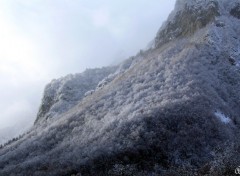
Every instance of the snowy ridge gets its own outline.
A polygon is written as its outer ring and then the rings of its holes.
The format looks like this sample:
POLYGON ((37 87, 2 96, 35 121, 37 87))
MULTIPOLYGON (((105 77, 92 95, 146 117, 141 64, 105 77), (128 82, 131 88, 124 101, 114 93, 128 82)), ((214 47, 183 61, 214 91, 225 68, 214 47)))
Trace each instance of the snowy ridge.
POLYGON ((236 0, 229 1, 225 0, 177 0, 174 11, 169 15, 168 19, 160 29, 155 39, 155 47, 159 47, 168 42, 173 41, 176 39, 190 36, 200 29, 203 28, 209 24, 216 21, 217 18, 221 16, 233 16, 233 14, 240 17, 240 8, 236 8, 240 1, 236 0))
POLYGON ((44 93, 43 99, 37 117, 35 124, 36 123, 41 120, 51 118, 61 114, 65 112, 69 109, 75 105, 85 96, 86 96, 85 93, 91 90, 96 88, 96 87, 99 82, 110 74, 115 72, 116 71, 116 67, 104 67, 106 68, 96 69, 89 69, 84 72, 80 74, 71 75, 67 75, 66 77, 61 78, 57 80, 53 80, 51 83, 46 86, 44 93))
POLYGON ((238 4, 239 4, 239 1, 237 0, 230 0, 232 1, 226 0, 177 0, 176 2, 175 9, 173 13, 180 11, 182 11, 185 7, 192 8, 196 10, 205 9, 209 9, 209 6, 215 6, 216 3, 219 8, 219 13, 224 14, 230 13, 229 12, 230 10, 238 4))
MULTIPOLYGON (((25 136, 0 150, 0 175, 51 175, 55 176, 62 175, 140 175, 224 175, 225 161, 234 161, 232 156, 239 156, 238 149, 240 145, 237 140, 240 132, 240 91, 239 49, 240 23, 237 4, 224 0, 215 0, 208 3, 213 2, 214 6, 209 6, 203 10, 202 5, 208 1, 177 1, 181 2, 188 2, 190 6, 199 7, 198 15, 203 21, 195 23, 195 14, 191 17, 193 10, 185 7, 179 11, 180 5, 173 13, 181 11, 182 17, 189 17, 186 21, 193 26, 185 29, 184 18, 176 19, 180 15, 170 17, 174 20, 168 20, 157 35, 155 47, 141 52, 125 61, 116 68, 106 73, 104 69, 100 71, 102 77, 93 82, 94 86, 89 86, 90 80, 100 74, 95 72, 88 77, 82 76, 71 76, 52 82, 46 89, 48 96, 42 99, 49 104, 45 110, 41 109, 44 115, 40 116, 43 120, 61 101, 61 108, 70 105, 62 114, 57 110, 54 117, 36 124, 25 136), (226 2, 226 9, 222 11, 221 7, 226 2), (86 82, 88 88, 82 89, 86 82), (172 40, 167 40, 169 36, 173 36, 172 40), (75 102, 72 107, 72 98, 75 102)), ((233 166, 240 162, 237 158, 233 166)), ((227 168, 227 170, 233 170, 236 168, 227 168)))

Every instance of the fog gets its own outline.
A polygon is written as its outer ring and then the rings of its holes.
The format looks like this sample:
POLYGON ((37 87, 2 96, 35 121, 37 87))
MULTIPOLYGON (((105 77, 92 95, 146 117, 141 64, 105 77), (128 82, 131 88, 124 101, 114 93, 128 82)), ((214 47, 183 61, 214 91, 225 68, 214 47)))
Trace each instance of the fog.
POLYGON ((122 60, 136 53, 141 49, 146 47, 149 42, 153 39, 162 23, 167 17, 174 6, 175 0, 153 0, 149 1, 145 0, 123 0, 119 1, 101 0, 94 1, 82 0, 1 0, 0 5, 0 81, 0 108, 2 112, 0 118, 0 142, 8 139, 19 133, 21 133, 32 125, 35 119, 42 97, 44 86, 53 79, 63 76, 70 73, 78 73, 83 71, 87 68, 101 67, 118 63, 122 60))

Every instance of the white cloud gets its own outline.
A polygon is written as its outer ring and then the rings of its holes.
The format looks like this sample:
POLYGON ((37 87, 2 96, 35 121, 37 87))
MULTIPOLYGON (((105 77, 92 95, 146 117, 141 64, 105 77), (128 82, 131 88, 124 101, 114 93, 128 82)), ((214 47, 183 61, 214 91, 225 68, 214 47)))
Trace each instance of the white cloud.
POLYGON ((156 32, 172 8, 175 0, 165 1, 154 0, 150 2, 145 0, 121 1, 102 0, 98 1, 77 0, 75 1, 61 0, 2 0, 0 3, 0 59, 0 108, 3 112, 0 118, 0 128, 4 126, 10 126, 15 122, 25 121, 25 119, 30 119, 33 123, 42 96, 43 88, 51 79, 71 73, 82 72, 85 68, 94 67, 101 67, 125 58, 136 53, 140 49, 146 46, 149 41, 154 38, 156 32))
POLYGON ((21 100, 21 99, 14 102, 10 104, 12 105, 7 106, 2 113, 1 116, 6 117, 10 117, 6 119, 1 118, 0 120, 1 128, 7 127, 10 126, 14 126, 18 123, 21 123, 25 122, 25 123, 29 124, 33 121, 28 120, 32 117, 29 117, 29 115, 34 115, 32 109, 33 108, 31 104, 26 100, 21 100), (21 122, 19 120, 19 118, 21 118, 21 122))
POLYGON ((2 128, 15 125, 15 123, 22 123, 27 121, 29 122, 24 124, 32 123, 36 113, 38 104, 39 102, 35 99, 39 99, 39 95, 33 96, 33 92, 37 92, 41 94, 39 91, 38 87, 42 89, 43 88, 42 84, 46 82, 47 76, 45 68, 41 62, 36 45, 32 40, 19 30, 17 25, 13 22, 8 14, 7 7, 3 0, 0 4, 1 5, 0 10, 0 68, 0 98, 1 96, 0 105, 1 112, 0 123, 0 128, 2 128))
POLYGON ((110 15, 108 10, 104 8, 101 8, 97 9, 92 12, 92 16, 93 24, 97 27, 103 27, 109 25, 110 19, 110 15))

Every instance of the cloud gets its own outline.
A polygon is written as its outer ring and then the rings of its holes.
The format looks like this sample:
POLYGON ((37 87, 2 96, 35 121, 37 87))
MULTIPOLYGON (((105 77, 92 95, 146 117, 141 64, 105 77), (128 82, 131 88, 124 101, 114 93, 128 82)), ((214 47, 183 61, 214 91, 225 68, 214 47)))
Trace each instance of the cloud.
POLYGON ((110 15, 108 10, 103 8, 98 8, 100 9, 97 9, 93 11, 91 17, 92 15, 92 19, 94 26, 99 27, 103 27, 109 25, 110 19, 110 15))
POLYGON ((33 116, 34 114, 32 110, 33 109, 32 105, 28 101, 20 99, 21 100, 15 100, 17 101, 10 103, 12 104, 5 104, 6 108, 5 106, 4 110, 1 115, 4 117, 16 117, 14 118, 2 119, 2 118, 0 119, 1 129, 2 127, 15 126, 18 122, 19 124, 19 119, 20 117, 21 121, 20 123, 24 122, 28 124, 31 124, 32 121, 29 120, 29 115, 33 116))
POLYGON ((52 79, 71 73, 81 72, 86 68, 105 66, 117 62, 135 54, 140 49, 145 47, 154 37, 161 24, 166 18, 168 14, 173 7, 175 0, 164 1, 154 0, 150 2, 146 0, 119 1, 101 0, 97 1, 77 0, 2 0, 0 3, 0 59, 0 108, 2 112, 0 119, 0 127, 13 125, 13 123, 22 122, 27 120, 32 123, 35 119, 38 108, 39 107, 44 86, 52 79))
POLYGON ((26 125, 33 122, 33 119, 37 111, 37 107, 36 102, 39 103, 36 99, 40 99, 38 95, 33 96, 33 91, 41 94, 38 88, 43 88, 42 84, 47 80, 47 76, 45 73, 44 68, 38 55, 35 43, 29 38, 18 30, 18 28, 8 15, 6 9, 6 5, 1 0, 0 19, 0 81, 0 98, 1 96, 0 105, 1 112, 0 123, 0 128, 15 125, 16 123, 29 122, 24 124, 26 125), (36 90, 30 90, 34 88, 36 90))

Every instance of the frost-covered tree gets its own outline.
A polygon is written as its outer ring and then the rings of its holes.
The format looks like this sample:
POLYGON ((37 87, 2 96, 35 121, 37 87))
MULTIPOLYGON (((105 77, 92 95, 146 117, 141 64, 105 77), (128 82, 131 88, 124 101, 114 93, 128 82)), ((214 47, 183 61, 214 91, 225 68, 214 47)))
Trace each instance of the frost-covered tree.
POLYGON ((225 0, 202 1, 196 0, 177 0, 176 7, 156 36, 154 47, 126 60, 118 66, 99 69, 89 70, 81 74, 72 75, 52 81, 46 88, 41 107, 35 125, 27 134, 0 149, 0 175, 95 175, 225 175, 231 175, 239 162, 238 156, 240 144, 238 140, 240 125, 240 92, 240 69, 239 65, 240 57, 239 47, 240 25, 238 15, 239 6, 238 0, 229 1, 225 0))

